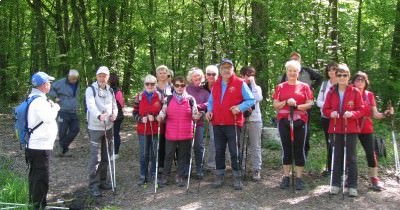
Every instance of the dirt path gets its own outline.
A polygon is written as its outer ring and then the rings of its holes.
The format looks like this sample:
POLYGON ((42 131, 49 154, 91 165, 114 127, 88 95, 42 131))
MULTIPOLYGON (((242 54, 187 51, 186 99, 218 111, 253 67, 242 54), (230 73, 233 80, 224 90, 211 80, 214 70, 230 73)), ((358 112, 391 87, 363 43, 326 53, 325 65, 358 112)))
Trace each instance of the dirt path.
MULTIPOLYGON (((52 158, 50 169, 50 190, 48 200, 53 201, 58 199, 67 200, 73 199, 72 206, 78 209, 100 209, 104 207, 111 207, 117 209, 335 209, 339 208, 346 209, 400 209, 400 185, 391 177, 383 177, 387 190, 378 193, 369 190, 367 180, 361 176, 359 180, 359 197, 355 198, 346 197, 343 201, 341 195, 331 197, 328 192, 329 179, 318 175, 306 174, 305 181, 307 189, 294 194, 287 190, 281 190, 278 186, 280 179, 280 171, 264 164, 261 182, 244 181, 244 190, 240 191, 233 190, 232 183, 231 171, 227 169, 225 183, 221 189, 214 189, 210 186, 213 177, 211 172, 206 173, 205 179, 201 182, 200 191, 197 192, 197 179, 191 182, 191 191, 187 196, 185 187, 181 188, 171 185, 159 189, 155 199, 153 195, 153 186, 149 184, 147 190, 136 185, 139 169, 137 137, 132 128, 132 119, 126 119, 121 132, 122 138, 120 157, 117 161, 117 183, 118 191, 115 196, 109 191, 103 192, 103 197, 95 200, 89 197, 87 187, 88 180, 87 169, 89 153, 88 135, 84 126, 79 135, 71 146, 73 158, 52 158)), ((7 115, 1 115, 0 128, 0 153, 16 160, 12 168, 23 175, 27 174, 23 155, 13 136, 12 117, 7 115)), ((264 154, 264 159, 269 157, 264 154)))

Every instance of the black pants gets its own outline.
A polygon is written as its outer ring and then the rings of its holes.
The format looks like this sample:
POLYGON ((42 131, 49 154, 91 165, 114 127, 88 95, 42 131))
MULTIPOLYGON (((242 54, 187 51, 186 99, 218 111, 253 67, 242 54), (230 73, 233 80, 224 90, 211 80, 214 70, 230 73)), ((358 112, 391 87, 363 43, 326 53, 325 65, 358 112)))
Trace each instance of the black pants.
MULTIPOLYGON (((305 147, 307 127, 305 123, 301 120, 297 120, 293 122, 294 126, 294 147, 293 145, 295 165, 300 167, 305 165, 306 156, 305 153, 305 147)), ((283 157, 282 159, 283 165, 288 165, 292 164, 292 145, 290 133, 290 122, 286 119, 281 119, 278 126, 281 139, 283 153, 283 157)))
MULTIPOLYGON (((346 168, 348 179, 347 177, 348 187, 351 188, 357 188, 358 184, 358 180, 357 157, 357 148, 356 150, 357 142, 357 134, 347 134, 346 141, 346 168)), ((345 134, 335 134, 334 151, 334 160, 333 181, 333 186, 340 187, 342 182, 341 177, 343 173, 344 143, 345 134)), ((331 134, 332 140, 334 134, 331 134)))
MULTIPOLYGON (((159 145, 158 162, 158 167, 160 168, 164 168, 164 163, 166 150, 166 146, 165 134, 160 134, 159 137, 159 145)), ((162 123, 161 126, 163 126, 165 131, 165 123, 162 123)))
POLYGON ((164 169, 163 173, 164 175, 169 176, 171 171, 172 164, 177 147, 178 149, 178 161, 177 174, 180 176, 184 176, 188 171, 185 170, 187 161, 190 157, 191 149, 190 151, 191 145, 191 139, 187 139, 189 140, 184 140, 174 141, 166 140, 165 143, 165 156, 164 169))
POLYGON ((233 171, 240 171, 240 163, 237 162, 241 162, 240 149, 240 143, 239 139, 241 134, 241 127, 232 125, 217 125, 213 127, 214 135, 215 150, 216 152, 215 156, 216 166, 216 175, 220 176, 225 174, 224 173, 226 167, 225 162, 225 158, 226 146, 227 144, 230 153, 231 163, 231 167, 233 171))
POLYGON ((80 122, 78 117, 76 113, 61 112, 61 110, 58 114, 58 119, 57 117, 58 122, 59 132, 59 143, 62 148, 64 153, 69 150, 69 146, 80 131, 80 122))
POLYGON ((366 156, 368 164, 368 167, 373 167, 371 168, 378 167, 377 154, 376 156, 375 150, 374 137, 372 133, 370 134, 360 134, 358 135, 361 143, 364 149, 366 156))
POLYGON ((119 150, 121 142, 120 132, 122 121, 122 119, 118 120, 117 119, 114 123, 114 142, 115 154, 119 154, 119 150))
POLYGON ((332 147, 331 142, 333 142, 334 141, 330 141, 328 130, 329 128, 330 119, 322 117, 321 120, 321 124, 324 132, 326 145, 327 152, 326 163, 326 170, 331 171, 332 151, 332 147))
POLYGON ((43 209, 47 205, 46 200, 47 195, 49 187, 49 164, 50 150, 41 150, 27 149, 26 153, 28 162, 30 166, 29 176, 28 181, 29 179, 29 200, 33 205, 34 209, 43 209))

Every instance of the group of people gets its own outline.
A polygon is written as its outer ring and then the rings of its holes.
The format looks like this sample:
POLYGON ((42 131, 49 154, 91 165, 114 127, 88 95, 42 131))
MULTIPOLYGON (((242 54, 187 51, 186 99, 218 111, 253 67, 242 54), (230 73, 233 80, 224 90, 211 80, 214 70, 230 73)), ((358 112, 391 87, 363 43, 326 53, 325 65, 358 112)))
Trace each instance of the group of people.
MULTIPOLYGON (((140 169, 138 179, 138 186, 157 181, 160 186, 170 184, 172 163, 176 160, 177 164, 175 183, 179 186, 183 186, 183 180, 192 173, 191 168, 195 169, 197 179, 202 179, 206 168, 214 170, 213 187, 217 188, 223 186, 226 166, 226 147, 228 147, 233 178, 233 187, 238 190, 242 189, 243 163, 243 147, 250 148, 248 155, 251 159, 253 181, 261 180, 262 155, 261 144, 262 116, 259 105, 263 98, 261 87, 256 84, 255 77, 256 71, 254 67, 245 66, 240 69, 240 77, 236 76, 234 64, 230 59, 223 59, 218 66, 212 65, 207 66, 204 74, 202 70, 196 67, 191 68, 186 77, 178 76, 174 77, 173 72, 164 65, 157 67, 155 75, 145 75, 143 82, 143 89, 133 99, 133 117, 136 124, 139 144, 140 169), (209 137, 209 147, 205 149, 205 139, 209 137), (209 158, 204 158, 206 149, 209 158), (156 180, 158 171, 162 175, 156 180)), ((394 113, 391 108, 382 113, 377 111, 374 94, 366 89, 369 85, 368 76, 363 72, 358 72, 350 81, 350 71, 346 64, 329 63, 325 70, 326 81, 316 72, 301 65, 301 57, 299 53, 293 52, 285 66, 286 70, 273 94, 273 106, 277 111, 278 128, 282 144, 282 155, 283 173, 280 189, 288 188, 290 184, 290 174, 297 176, 292 182, 296 190, 302 190, 306 187, 302 178, 309 148, 310 126, 310 110, 314 103, 313 91, 322 83, 317 100, 317 106, 321 108, 321 122, 325 135, 327 155, 325 175, 332 174, 330 194, 337 194, 342 184, 341 175, 344 165, 348 170, 348 178, 346 182, 350 196, 357 196, 357 185, 356 138, 359 138, 365 151, 370 169, 369 175, 373 189, 382 190, 383 186, 378 177, 378 164, 374 148, 372 118, 380 119, 394 113), (346 161, 342 161, 345 152, 346 161)), ((29 190, 30 200, 38 207, 46 206, 49 177, 49 152, 52 148, 58 131, 59 141, 56 145, 56 156, 61 157, 72 157, 69 147, 80 130, 78 111, 78 98, 80 90, 78 70, 69 70, 67 77, 50 84, 54 78, 41 71, 32 76, 32 93, 28 96, 41 95, 40 100, 33 101, 28 116, 28 127, 42 120, 44 125, 31 135, 27 152, 30 165, 29 182, 29 190), (46 99, 47 92, 55 102, 46 99)), ((118 76, 102 65, 96 72, 96 80, 85 91, 85 107, 90 141, 89 190, 93 197, 101 196, 101 190, 107 190, 112 188, 107 172, 110 159, 115 160, 119 158, 120 136, 120 129, 123 118, 124 97, 120 89, 118 76), (115 152, 111 157, 106 153, 112 146, 115 152)))

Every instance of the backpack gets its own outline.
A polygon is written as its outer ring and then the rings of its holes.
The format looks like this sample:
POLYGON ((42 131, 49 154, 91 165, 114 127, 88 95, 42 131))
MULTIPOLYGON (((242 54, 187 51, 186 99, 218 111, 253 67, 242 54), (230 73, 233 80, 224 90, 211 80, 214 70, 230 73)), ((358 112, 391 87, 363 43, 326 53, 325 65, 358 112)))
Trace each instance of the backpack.
POLYGON ((28 145, 30 136, 33 132, 35 130, 44 123, 42 121, 32 128, 28 128, 28 113, 30 104, 37 98, 41 96, 39 95, 34 95, 26 99, 19 105, 15 108, 15 113, 14 111, 15 117, 15 131, 16 137, 20 144, 22 150, 22 146, 23 146, 28 149, 28 145))
MULTIPOLYGON (((83 100, 84 113, 87 113, 88 110, 86 100, 86 94, 83 100)), ((96 98, 96 94, 95 89, 93 85, 91 85, 87 87, 90 87, 92 90, 94 98, 95 96, 96 98)))
MULTIPOLYGON (((118 110, 118 114, 116 120, 123 120, 124 118, 123 112, 123 108, 121 104, 116 100, 118 110)), ((114 94, 115 93, 119 91, 123 92, 121 90, 117 89, 118 90, 113 90, 114 94)))
POLYGON ((380 137, 375 135, 374 138, 375 154, 377 155, 378 159, 382 158, 382 157, 386 158, 387 154, 386 149, 386 143, 384 138, 380 137))
POLYGON ((322 83, 320 91, 323 95, 323 99, 325 102, 326 95, 325 97, 325 93, 328 83, 328 81, 323 81, 323 83, 322 83))

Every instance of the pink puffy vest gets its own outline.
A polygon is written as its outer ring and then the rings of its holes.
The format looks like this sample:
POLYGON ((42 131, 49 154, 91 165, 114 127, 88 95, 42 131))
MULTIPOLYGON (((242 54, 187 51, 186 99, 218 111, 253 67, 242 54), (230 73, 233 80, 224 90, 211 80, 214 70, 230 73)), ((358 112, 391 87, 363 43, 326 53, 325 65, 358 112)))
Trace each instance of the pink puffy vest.
POLYGON ((174 141, 184 140, 188 140, 193 138, 193 126, 192 113, 191 106, 187 98, 182 99, 182 103, 178 103, 174 96, 172 98, 167 108, 166 127, 166 131, 165 135, 167 140, 174 141))

